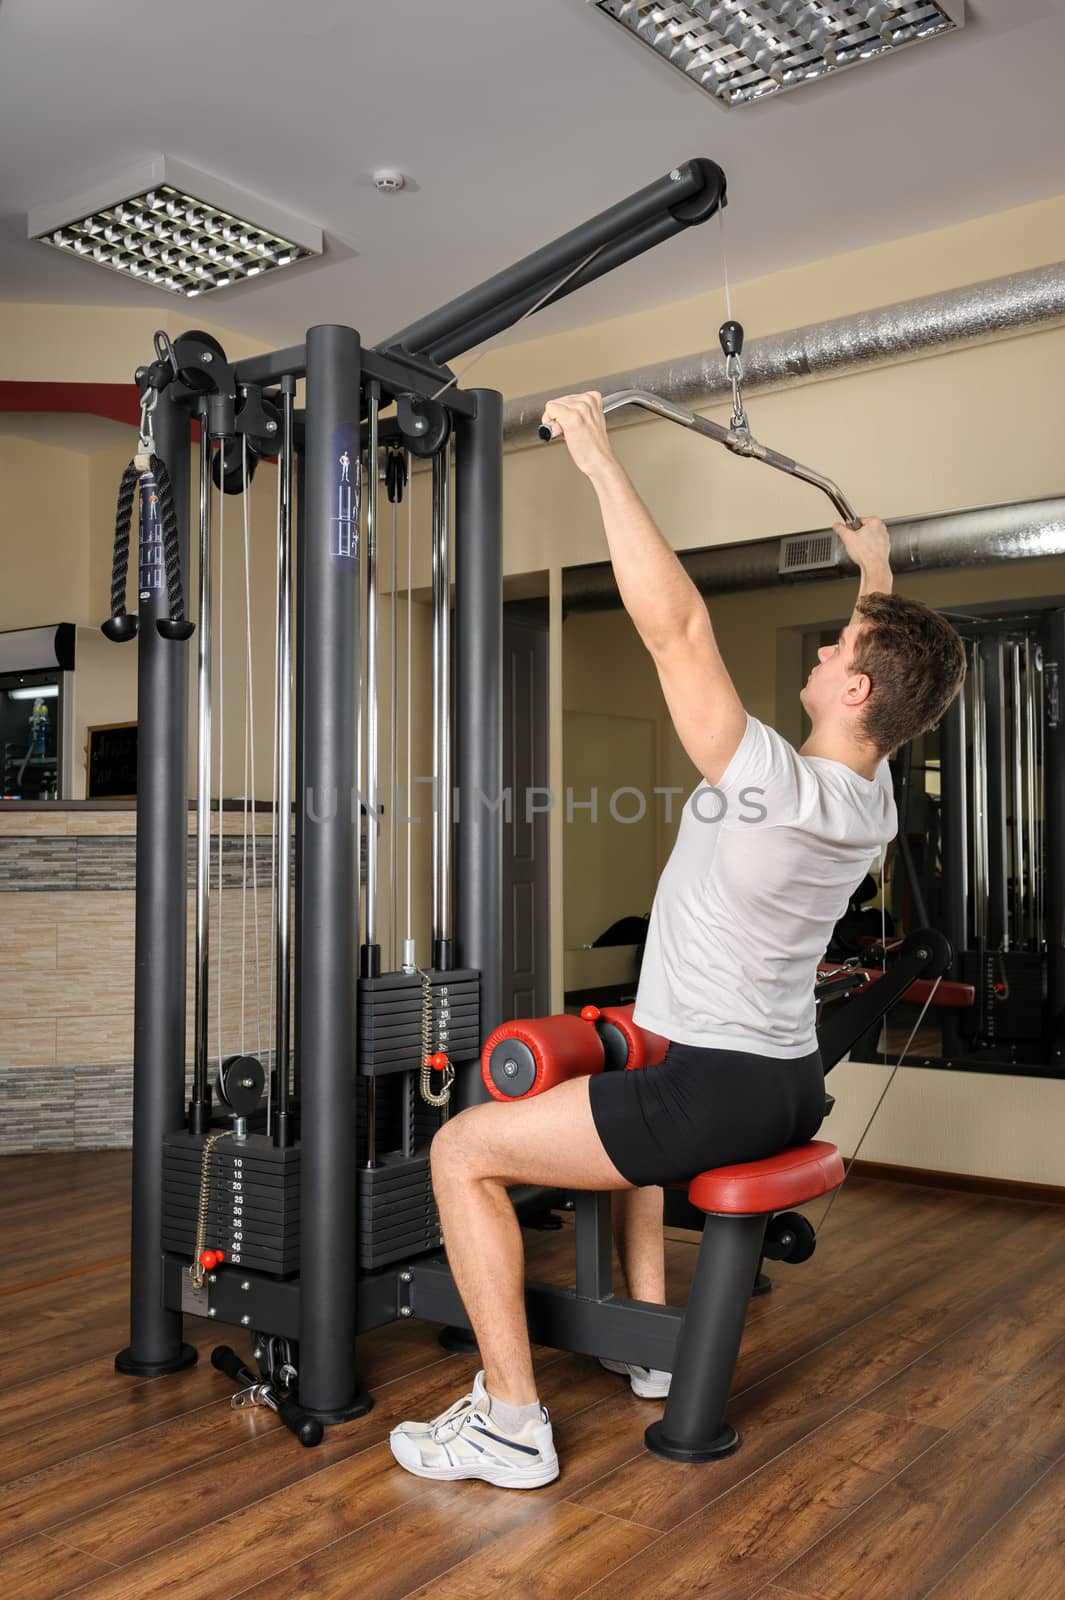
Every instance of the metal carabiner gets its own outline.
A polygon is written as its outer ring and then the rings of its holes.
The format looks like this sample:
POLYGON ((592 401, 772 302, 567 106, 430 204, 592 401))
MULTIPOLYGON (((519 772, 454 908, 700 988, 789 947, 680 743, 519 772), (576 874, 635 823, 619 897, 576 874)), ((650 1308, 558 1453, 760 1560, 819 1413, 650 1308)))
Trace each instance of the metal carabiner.
POLYGON ((149 387, 141 394, 138 454, 148 456, 154 454, 154 438, 152 418, 158 399, 158 390, 149 387))
POLYGON ((731 385, 732 395, 732 414, 730 420, 730 426, 734 432, 745 435, 749 434, 749 423, 744 408, 741 387, 743 373, 742 362, 739 354, 731 354, 726 357, 725 368, 726 376, 731 385))

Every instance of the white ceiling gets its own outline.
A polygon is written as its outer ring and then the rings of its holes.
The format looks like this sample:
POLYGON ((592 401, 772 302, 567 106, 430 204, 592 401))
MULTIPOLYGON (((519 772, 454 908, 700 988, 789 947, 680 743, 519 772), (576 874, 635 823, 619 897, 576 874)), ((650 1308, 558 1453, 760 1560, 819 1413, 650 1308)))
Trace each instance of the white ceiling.
MULTIPOLYGON (((346 321, 372 343, 693 155, 714 157, 729 177, 729 274, 736 280, 1015 206, 1065 190, 1062 66, 1065 61, 1065 0, 973 0, 964 30, 755 106, 726 112, 583 0, 299 0, 174 0, 2 0, 0 7, 0 300, 156 307, 173 330, 203 317, 278 346, 297 341, 312 322, 346 321), (25 240, 25 213, 33 206, 67 198, 159 151, 275 200, 321 225, 331 242, 327 259, 189 303, 25 240), (381 197, 368 178, 380 166, 397 167, 416 181, 410 192, 381 197)), ((718 229, 688 232, 536 318, 545 333, 687 296, 721 282, 718 229)))

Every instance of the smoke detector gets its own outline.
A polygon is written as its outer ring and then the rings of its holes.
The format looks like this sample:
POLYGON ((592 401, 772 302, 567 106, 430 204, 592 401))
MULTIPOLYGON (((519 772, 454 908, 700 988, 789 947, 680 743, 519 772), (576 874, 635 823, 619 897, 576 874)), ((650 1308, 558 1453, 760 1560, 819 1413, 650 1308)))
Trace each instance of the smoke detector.
POLYGON ((404 175, 395 169, 379 169, 372 174, 372 180, 375 187, 380 193, 394 193, 405 189, 407 180, 404 175))
POLYGON ((588 0, 726 108, 747 104, 860 64, 962 27, 965 19, 964 0, 739 0, 588 0))

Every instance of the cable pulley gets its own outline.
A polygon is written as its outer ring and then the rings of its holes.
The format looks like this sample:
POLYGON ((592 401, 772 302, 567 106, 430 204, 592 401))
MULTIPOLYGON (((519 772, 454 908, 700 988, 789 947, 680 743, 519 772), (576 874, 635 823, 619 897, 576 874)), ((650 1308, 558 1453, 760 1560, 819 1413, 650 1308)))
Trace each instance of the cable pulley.
POLYGON ((763 1254, 768 1258, 794 1264, 804 1262, 813 1255, 816 1245, 815 1229, 805 1216, 797 1212, 787 1212, 773 1215, 767 1227, 763 1254))
POLYGON ((248 1054, 238 1054, 226 1058, 219 1066, 217 1080, 217 1089, 219 1100, 235 1117, 247 1118, 257 1109, 261 1100, 266 1078, 264 1067, 258 1057, 248 1054))
POLYGON ((451 430, 450 417, 446 408, 437 401, 412 395, 400 395, 396 405, 396 422, 406 447, 413 455, 425 460, 437 455, 447 442, 451 430))
POLYGON ((231 415, 218 427, 214 412, 209 413, 209 426, 213 437, 219 438, 220 446, 212 463, 212 480, 215 486, 230 495, 240 494, 250 486, 260 459, 273 456, 278 452, 281 432, 281 412, 278 406, 264 396, 258 386, 246 385, 241 388, 239 403, 232 406, 231 415))

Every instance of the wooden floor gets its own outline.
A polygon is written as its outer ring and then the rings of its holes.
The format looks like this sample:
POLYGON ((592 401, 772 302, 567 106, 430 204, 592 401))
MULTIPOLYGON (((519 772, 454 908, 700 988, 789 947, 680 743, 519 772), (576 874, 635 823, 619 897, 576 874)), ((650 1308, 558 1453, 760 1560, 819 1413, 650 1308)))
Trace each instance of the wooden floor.
MULTIPOLYGON (((659 1411, 587 1359, 539 1351, 540 1394, 551 1409, 563 1472, 555 1484, 534 1493, 503 1492, 479 1483, 429 1485, 394 1468, 385 1437, 397 1419, 434 1415, 465 1390, 475 1362, 443 1353, 430 1326, 400 1322, 361 1341, 361 1372, 376 1397, 373 1412, 305 1452, 268 1412, 232 1412, 227 1384, 205 1357, 222 1330, 200 1321, 186 1325, 202 1356, 195 1370, 145 1383, 115 1376, 112 1355, 125 1341, 127 1157, 95 1154, 6 1158, 3 1201, 0 1594, 4 1600, 151 1600, 248 1600, 526 1597, 532 1600, 686 1600, 691 1595, 723 1600, 1060 1600, 1065 1592, 1065 1210, 1035 1204, 856 1179, 841 1194, 813 1261, 775 1270, 775 1292, 752 1303, 731 1412, 744 1444, 730 1460, 701 1468, 662 1462, 643 1452, 642 1430, 659 1411)), ((564 1282, 570 1269, 571 1233, 526 1235, 532 1271, 564 1282)), ((670 1298, 681 1303, 693 1264, 692 1235, 669 1237, 670 1298)))

